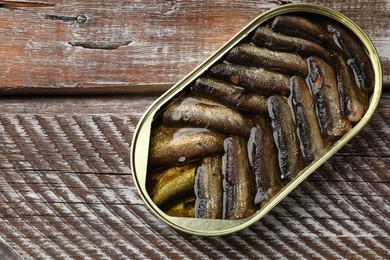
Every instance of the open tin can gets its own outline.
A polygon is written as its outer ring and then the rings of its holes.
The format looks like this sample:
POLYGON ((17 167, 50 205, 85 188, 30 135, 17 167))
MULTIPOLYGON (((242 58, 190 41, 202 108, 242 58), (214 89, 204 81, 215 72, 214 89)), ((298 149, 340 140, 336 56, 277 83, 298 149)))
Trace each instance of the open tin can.
POLYGON ((134 135, 131 154, 131 163, 134 180, 143 200, 152 212, 172 227, 187 233, 207 236, 228 234, 244 228, 258 221, 306 178, 361 130, 373 114, 380 99, 382 83, 382 74, 378 55, 370 39, 354 22, 339 12, 322 6, 310 4, 287 4, 268 11, 256 18, 216 52, 158 99, 147 111, 139 123, 134 135), (210 165, 210 161, 215 161, 217 165, 210 165))

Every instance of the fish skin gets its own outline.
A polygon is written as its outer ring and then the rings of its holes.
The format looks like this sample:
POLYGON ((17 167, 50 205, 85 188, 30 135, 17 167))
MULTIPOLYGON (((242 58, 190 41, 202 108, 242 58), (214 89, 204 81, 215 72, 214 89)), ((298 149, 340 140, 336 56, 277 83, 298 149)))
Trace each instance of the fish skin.
POLYGON ((222 158, 223 162, 222 168, 224 177, 223 182, 223 219, 240 219, 249 217, 255 213, 256 209, 254 202, 254 181, 251 172, 247 152, 246 143, 245 138, 234 136, 225 139, 224 143, 225 153, 222 158))
POLYGON ((194 218, 195 216, 195 197, 193 196, 189 196, 191 197, 185 198, 182 200, 177 200, 177 203, 173 203, 168 206, 164 211, 165 214, 175 217, 183 217, 194 218))
POLYGON ((336 49, 337 47, 331 36, 322 26, 311 19, 311 20, 307 19, 303 17, 291 15, 284 15, 275 17, 271 24, 273 31, 288 35, 290 36, 302 38, 311 41, 315 42, 327 48, 336 49))
POLYGON ((312 95, 314 98, 316 106, 316 112, 321 131, 322 136, 331 139, 339 137, 348 132, 351 128, 350 122, 345 118, 342 115, 340 104, 340 99, 337 87, 337 80, 335 72, 333 68, 321 59, 316 57, 311 57, 307 59, 310 70, 309 76, 306 79, 311 90, 312 95))
POLYGON ((207 129, 199 128, 179 128, 163 126, 162 125, 154 128, 151 134, 150 148, 148 162, 148 166, 151 170, 163 167, 168 167, 174 165, 178 165, 186 163, 190 161, 196 160, 205 156, 213 154, 223 153, 223 142, 225 138, 225 135, 209 131, 207 129))
POLYGON ((195 208, 195 218, 202 218, 221 219, 222 215, 223 207, 222 209, 223 201, 223 191, 222 156, 216 156, 214 157, 208 157, 203 159, 200 166, 197 169, 195 179, 195 193, 196 197, 195 208))
POLYGON ((251 44, 246 43, 242 43, 234 47, 227 53, 226 58, 227 61, 233 63, 258 67, 290 75, 298 75, 306 77, 308 73, 308 68, 305 59, 296 54, 291 53, 272 50, 266 49, 268 48, 257 47, 251 44))
POLYGON ((148 180, 150 189, 149 193, 153 201, 158 207, 163 208, 168 204, 174 202, 182 197, 185 197, 194 194, 195 174, 197 168, 197 164, 190 164, 182 166, 175 166, 161 172, 154 172, 148 180))
POLYGON ((337 55, 335 56, 337 77, 337 84, 338 90, 340 97, 340 103, 342 115, 347 118, 351 122, 356 123, 363 117, 368 108, 368 100, 365 102, 361 100, 361 96, 365 95, 352 78, 349 67, 341 56, 337 55))
POLYGON ((271 36, 288 46, 279 46, 274 42, 262 42, 253 35, 250 43, 240 44, 229 51, 225 57, 227 62, 215 64, 203 76, 199 77, 190 85, 192 93, 187 93, 167 107, 156 119, 151 134, 147 190, 157 205, 166 212, 176 212, 174 216, 187 217, 237 219, 251 216, 281 189, 286 182, 297 175, 305 165, 315 160, 339 137, 351 129, 352 125, 360 120, 368 108, 369 96, 373 88, 373 81, 367 84, 367 78, 374 78, 373 71, 365 72, 367 64, 372 69, 369 56, 357 49, 363 47, 352 41, 353 36, 345 32, 346 37, 339 36, 342 28, 336 30, 332 27, 319 27, 316 22, 309 21, 312 25, 306 24, 307 19, 300 17, 296 23, 288 26, 288 20, 271 23, 264 27, 271 36), (299 63, 299 69, 293 71, 289 68, 295 63, 287 63, 295 59, 287 53, 284 59, 268 59, 265 54, 283 52, 296 52, 304 57, 308 57, 305 68, 299 63), (263 115, 257 116, 245 114, 243 128, 239 119, 231 125, 225 126, 227 119, 236 118, 231 114, 232 109, 248 112, 268 112, 271 120, 263 115), (207 179, 205 175, 209 172, 220 172, 219 178, 207 179), (318 120, 316 110, 324 110, 324 119, 318 120), (290 78, 281 73, 300 75, 290 78), (225 113, 221 112, 221 108, 233 108, 225 113), (218 203, 209 199, 217 197, 219 193, 218 203), (337 37, 337 42, 333 41, 329 36, 337 37), (335 70, 328 64, 336 64, 335 70), (328 50, 322 46, 330 45, 328 50), (340 53, 332 52, 341 49, 340 53), (217 163, 211 161, 218 160, 222 161, 217 163), (296 42, 302 43, 300 48, 296 42), (262 51, 256 56, 258 49, 262 51), (263 95, 270 96, 268 100, 263 95), (192 119, 193 123, 186 125, 192 119), (315 101, 310 92, 316 97, 315 101), (220 165, 220 171, 216 169, 220 165))
POLYGON ((195 212, 194 201, 190 201, 192 202, 184 202, 183 205, 183 211, 182 216, 185 217, 194 218, 195 216, 195 212))
POLYGON ((201 98, 185 95, 176 100, 165 109, 162 116, 164 123, 170 125, 185 125, 189 126, 209 129, 221 133, 236 134, 245 136, 249 135, 251 126, 249 122, 238 112, 225 106, 213 102, 204 98, 201 98))
POLYGON ((267 98, 259 94, 245 90, 245 89, 223 81, 209 77, 199 77, 191 87, 191 90, 195 93, 201 95, 206 96, 223 104, 229 107, 240 110, 257 113, 262 112, 267 112, 267 98))
POLYGON ((327 61, 331 61, 331 53, 326 49, 322 46, 314 42, 304 39, 296 37, 289 36, 272 31, 269 27, 263 26, 259 26, 256 30, 251 39, 251 42, 257 46, 264 47, 274 50, 297 53, 304 57, 317 56, 327 61))
POLYGON ((358 44, 359 40, 355 37, 348 31, 334 23, 328 21, 323 25, 327 30, 328 32, 332 34, 335 40, 337 45, 341 51, 346 57, 348 61, 347 62, 354 74, 356 81, 357 85, 368 93, 372 94, 374 87, 375 81, 375 77, 373 68, 369 57, 362 44, 358 44))
POLYGON ((291 98, 295 113, 295 121, 297 126, 298 134, 300 141, 300 147, 302 152, 302 156, 305 163, 308 164, 317 159, 324 153, 329 146, 328 142, 324 141, 318 122, 315 110, 315 103, 308 86, 303 78, 295 76, 291 78, 292 93, 291 98))
POLYGON ((254 116, 252 120, 254 127, 252 128, 251 135, 248 142, 248 148, 249 162, 251 166, 253 174, 255 178, 256 190, 254 198, 254 201, 257 207, 261 207, 264 202, 268 201, 282 189, 283 184, 279 177, 280 173, 278 162, 277 151, 273 138, 273 133, 271 122, 268 118, 261 116, 254 116))
POLYGON ((292 112, 286 97, 274 95, 268 98, 269 112, 272 122, 274 140, 278 151, 278 155, 281 179, 290 179, 295 177, 303 168, 303 163, 300 148, 299 139, 296 132, 296 127, 293 118, 292 112))
POLYGON ((289 77, 280 73, 266 70, 262 68, 257 68, 234 64, 222 63, 218 63, 212 66, 211 66, 207 73, 211 76, 231 83, 235 85, 240 86, 244 88, 261 94, 267 96, 274 94, 278 94, 287 96, 290 94, 289 83, 289 77))

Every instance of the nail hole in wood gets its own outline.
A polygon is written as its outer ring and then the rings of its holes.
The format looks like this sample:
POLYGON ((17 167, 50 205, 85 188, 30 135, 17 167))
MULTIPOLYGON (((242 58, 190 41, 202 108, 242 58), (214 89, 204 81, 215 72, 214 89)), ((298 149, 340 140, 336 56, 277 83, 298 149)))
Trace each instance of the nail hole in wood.
POLYGON ((87 22, 88 19, 87 18, 85 15, 78 15, 76 19, 79 24, 83 24, 87 22))

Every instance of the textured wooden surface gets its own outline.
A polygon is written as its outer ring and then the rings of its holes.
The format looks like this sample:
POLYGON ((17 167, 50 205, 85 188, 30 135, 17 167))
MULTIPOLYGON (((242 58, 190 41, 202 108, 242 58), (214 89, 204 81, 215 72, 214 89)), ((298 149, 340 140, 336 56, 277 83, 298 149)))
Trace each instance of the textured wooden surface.
MULTIPOLYGON (((207 57, 247 23, 262 12, 287 1, 152 1, 45 1, 40 2, 22 1, 0 1, 0 164, 0 236, 26 259, 74 258, 78 259, 177 258, 295 258, 320 259, 349 258, 386 259, 390 258, 390 131, 390 93, 385 92, 379 107, 369 124, 355 138, 311 176, 263 219, 249 228, 228 236, 205 238, 178 233, 168 227, 148 211, 135 189, 129 166, 130 145, 135 127, 147 107, 165 90, 207 57), (59 95, 89 93, 94 95, 59 95)), ((382 61, 385 79, 390 79, 390 41, 389 2, 361 0, 352 2, 327 1, 307 1, 321 3, 344 13, 356 21, 374 41, 382 61)))
MULTIPOLYGON (((223 1, 131 1, 99 0, 94 1, 46 0, 39 2, 27 2, 1 1, 0 13, 1 19, 0 33, 1 37, 0 52, 1 59, 0 70, 0 93, 7 94, 98 92, 139 92, 164 90, 180 79, 229 39, 250 21, 265 11, 284 3, 301 1, 223 1)), ((390 34, 389 4, 387 0, 376 1, 366 0, 353 1, 342 3, 327 1, 305 1, 326 5, 346 14, 363 28, 374 42, 380 54, 386 78, 390 75, 390 51, 388 47, 390 34)))

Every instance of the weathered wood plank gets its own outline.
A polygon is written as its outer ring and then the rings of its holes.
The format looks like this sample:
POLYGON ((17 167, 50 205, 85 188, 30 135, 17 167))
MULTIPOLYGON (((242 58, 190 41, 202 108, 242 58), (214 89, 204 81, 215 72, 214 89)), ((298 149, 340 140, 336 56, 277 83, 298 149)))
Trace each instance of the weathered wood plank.
POLYGON ((0 237, 0 259, 13 259, 17 260, 22 259, 20 255, 6 242, 2 239, 0 237))
MULTIPOLYGON (((87 98, 74 97, 60 98, 47 97, 33 98, 5 98, 1 99, 0 131, 3 133, 0 139, 3 143, 4 154, 0 155, 0 158, 5 156, 9 164, 3 164, 2 167, 25 167, 19 165, 21 156, 27 157, 40 163, 41 169, 62 170, 68 170, 92 172, 89 161, 100 161, 100 171, 110 172, 111 171, 128 172, 130 143, 137 123, 146 109, 157 98, 153 96, 115 96, 103 97, 91 96, 87 98), (96 154, 98 149, 106 149, 104 153, 96 154), (111 154, 112 149, 120 154, 111 154), (27 146, 31 149, 21 149, 27 146), (42 162, 47 159, 51 162, 42 162)), ((385 92, 377 110, 371 120, 355 138, 339 151, 339 154, 344 156, 355 155, 371 157, 377 157, 380 164, 380 158, 390 158, 390 144, 389 133, 390 111, 387 105, 390 101, 390 94, 385 92)))
MULTIPOLYGON (((213 52, 248 22, 265 10, 291 1, 215 1, 211 2, 179 1, 93 1, 46 0, 42 1, 0 1, 0 94, 52 94, 48 96, 0 97, 0 236, 27 259, 123 259, 146 258, 214 259, 265 258, 302 258, 319 259, 352 258, 381 259, 390 256, 390 230, 387 224, 390 219, 389 129, 390 115, 390 94, 385 92, 378 109, 369 124, 348 144, 314 173, 263 219, 249 228, 225 237, 204 238, 179 233, 171 229, 150 213, 136 191, 129 166, 130 143, 137 123, 147 107, 157 98, 157 94, 168 88, 213 52), (133 93, 137 95, 53 97, 53 94, 133 93)), ((388 48, 390 36, 389 6, 386 0, 371 1, 365 0, 343 3, 327 1, 307 1, 324 4, 344 13, 357 22, 374 41, 380 55, 387 85, 390 79, 390 53, 388 48)))
MULTIPOLYGON (((213 254, 226 254, 225 250, 230 249, 229 257, 272 255, 273 251, 283 252, 283 251, 308 257, 310 253, 306 251, 304 244, 310 245, 318 251, 317 256, 329 257, 334 256, 373 256, 372 251, 382 257, 387 253, 389 229, 382 224, 388 221, 389 192, 381 194, 374 190, 375 195, 366 195, 359 192, 345 194, 345 188, 354 189, 354 183, 327 188, 328 185, 332 186, 332 181, 312 181, 312 176, 315 180, 320 173, 315 173, 277 207, 263 220, 249 229, 227 237, 210 239, 196 238, 206 245, 207 251, 200 252, 186 251, 191 243, 185 243, 186 239, 195 240, 194 237, 173 232, 146 210, 142 202, 136 197, 124 200, 122 196, 128 196, 125 191, 133 193, 134 189, 111 187, 109 192, 104 186, 103 181, 89 181, 72 186, 65 183, 41 187, 47 183, 43 178, 42 183, 10 184, 8 190, 1 189, 2 198, 7 198, 8 202, 0 201, 1 212, 5 212, 9 215, 2 215, 2 231, 10 240, 29 239, 34 243, 43 247, 42 251, 49 250, 46 246, 49 241, 62 249, 57 251, 55 257, 60 256, 58 251, 78 252, 71 257, 89 256, 94 257, 102 256, 110 248, 117 253, 108 256, 117 258, 119 254, 130 256, 135 255, 121 248, 116 236, 111 238, 103 235, 106 231, 100 226, 107 226, 114 230, 130 244, 141 238, 166 253, 169 249, 173 256, 213 254), (166 238, 181 241, 174 250, 167 243, 166 238), (283 243, 283 247, 278 246, 256 247, 258 243, 263 244, 283 243), (72 244, 66 247, 64 242, 83 241, 83 243, 72 244), (92 242, 85 241, 84 237, 93 237, 92 242), (110 243, 102 249, 100 245, 110 243), (326 186, 318 190, 318 185, 326 186), (222 248, 214 247, 220 243, 222 248), (81 245, 79 251, 73 250, 81 245), (360 249, 357 245, 364 245, 360 249), (251 235, 248 239, 248 231, 251 235)), ((58 175, 59 179, 67 178, 68 173, 54 171, 45 175, 58 175)), ((119 176, 109 175, 97 175, 98 179, 107 177, 115 180, 119 176)), ((157 256, 157 251, 152 250, 149 256, 157 256)), ((86 175, 78 173, 74 178, 86 175)), ((42 175, 38 171, 32 175, 42 175)), ((12 175, 21 175, 17 171, 12 175)), ((124 180, 129 177, 121 175, 124 180)), ((26 172, 26 176, 31 174, 26 172)))
POLYGON ((129 167, 129 149, 135 127, 146 108, 157 96, 94 96, 57 98, 49 97, 1 98, 0 133, 0 235, 27 259, 66 258, 86 259, 107 258, 224 258, 294 257, 315 258, 385 258, 390 252, 390 230, 387 224, 390 217, 389 140, 390 95, 385 92, 378 109, 369 124, 344 148, 321 167, 262 220, 249 228, 226 237, 203 238, 179 233, 169 228, 160 220, 149 212, 138 195, 134 185, 129 167))
MULTIPOLYGON (((160 92, 175 83, 215 51, 250 21, 263 12, 284 3, 296 3, 302 1, 219 1, 215 2, 177 1, 91 1, 47 0, 42 2, 10 1, 0 1, 0 56, 2 60, 0 64, 0 93, 5 94, 27 94, 46 93, 53 94, 82 93, 119 93, 160 92)), ((342 2, 312 0, 307 3, 316 3, 335 8, 351 18, 364 29, 374 42, 380 55, 386 80, 390 80, 390 52, 388 48, 390 36, 389 6, 386 0, 342 2)))

